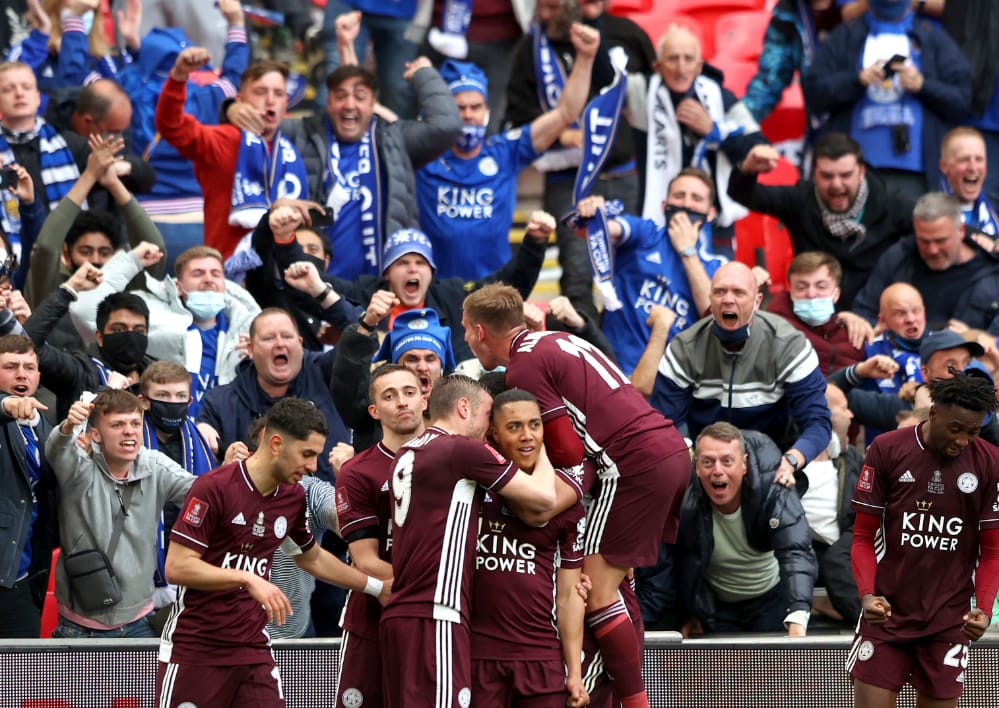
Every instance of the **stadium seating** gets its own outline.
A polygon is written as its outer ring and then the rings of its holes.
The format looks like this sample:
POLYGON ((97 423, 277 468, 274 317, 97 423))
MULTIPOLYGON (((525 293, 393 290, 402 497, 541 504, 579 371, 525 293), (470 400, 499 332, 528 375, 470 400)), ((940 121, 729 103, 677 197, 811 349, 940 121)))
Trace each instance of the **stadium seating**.
MULTIPOLYGON (((748 216, 736 223, 735 227, 737 243, 736 259, 751 266, 758 265, 765 267, 769 271, 772 281, 770 288, 771 293, 781 292, 788 288, 787 269, 793 257, 793 249, 787 229, 779 220, 774 217, 750 211, 748 216)), ((774 170, 759 177, 759 183, 773 186, 780 185, 788 186, 797 183, 800 174, 795 166, 782 157, 774 170)))
POLYGON ((640 26, 649 37, 653 45, 657 49, 659 40, 665 32, 675 25, 687 29, 698 38, 703 46, 705 35, 705 31, 699 21, 691 16, 660 11, 652 11, 645 13, 630 13, 626 16, 640 26))
POLYGON ((613 14, 622 15, 627 15, 638 12, 648 12, 654 9, 654 4, 653 0, 611 0, 611 5, 610 10, 613 14))
POLYGON ((804 101, 799 81, 797 76, 793 83, 786 88, 781 100, 774 110, 762 123, 761 130, 771 143, 780 143, 785 141, 802 139, 807 131, 804 101))
POLYGON ((723 56, 737 59, 757 61, 760 56, 766 31, 771 17, 769 13, 759 10, 732 12, 719 17, 715 25, 715 58, 723 56))
POLYGON ((724 76, 723 86, 733 92, 736 97, 740 99, 744 96, 746 88, 757 72, 758 66, 755 60, 741 59, 734 59, 722 56, 716 56, 710 63, 723 72, 724 76))

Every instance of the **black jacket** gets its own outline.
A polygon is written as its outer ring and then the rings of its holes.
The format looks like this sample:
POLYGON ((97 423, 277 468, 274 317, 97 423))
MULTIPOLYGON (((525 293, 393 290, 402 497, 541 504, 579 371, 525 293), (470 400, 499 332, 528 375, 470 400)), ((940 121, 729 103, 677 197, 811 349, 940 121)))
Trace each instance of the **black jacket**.
MULTIPOLYGON (((748 455, 748 470, 742 484, 741 501, 742 516, 749 545, 760 552, 773 551, 779 563, 781 579, 787 584, 788 610, 811 610, 813 590, 818 571, 809 528, 797 491, 773 483, 773 472, 779 466, 781 452, 766 435, 753 431, 743 431, 748 455)), ((676 553, 680 597, 690 613, 705 623, 715 616, 716 598, 705 577, 714 547, 711 503, 695 475, 684 497, 676 553)))
POLYGON ((823 251, 833 254, 840 262, 843 269, 840 298, 837 304, 838 310, 850 310, 854 298, 864 285, 879 256, 901 237, 912 233, 912 212, 914 204, 897 193, 887 191, 883 182, 871 168, 866 171, 869 194, 861 220, 867 231, 862 238, 841 239, 830 234, 824 224, 812 180, 802 180, 793 186, 771 186, 759 184, 756 176, 733 168, 728 185, 728 195, 751 210, 773 216, 781 221, 788 230, 795 255, 808 251, 823 251))
MULTIPOLYGON (((35 429, 41 460, 41 477, 33 491, 30 485, 24 440, 17 423, 0 408, 0 445, 6 454, 0 454, 0 587, 9 588, 17 581, 22 552, 30 530, 32 558, 28 576, 39 579, 38 587, 44 588, 44 580, 50 564, 52 550, 58 543, 56 504, 56 480, 52 470, 45 460, 44 444, 53 427, 43 418, 35 429), (38 511, 38 516, 32 524, 33 505, 38 511)), ((9 396, 0 393, 0 402, 9 396)))

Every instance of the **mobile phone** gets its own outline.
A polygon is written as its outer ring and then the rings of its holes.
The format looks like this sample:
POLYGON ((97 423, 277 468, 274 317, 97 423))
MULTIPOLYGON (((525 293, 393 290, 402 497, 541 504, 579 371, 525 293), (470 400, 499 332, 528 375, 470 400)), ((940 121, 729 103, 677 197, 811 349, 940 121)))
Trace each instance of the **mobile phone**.
POLYGON ((9 167, 0 168, 0 189, 7 189, 12 190, 16 189, 18 182, 18 175, 17 171, 9 167))
POLYGON ((312 226, 315 227, 327 227, 334 224, 334 218, 332 209, 328 208, 324 213, 314 209, 309 209, 309 214, 312 226))
POLYGON ((899 54, 896 54, 887 61, 884 66, 884 73, 886 78, 890 78, 895 75, 901 66, 907 61, 907 57, 899 54))

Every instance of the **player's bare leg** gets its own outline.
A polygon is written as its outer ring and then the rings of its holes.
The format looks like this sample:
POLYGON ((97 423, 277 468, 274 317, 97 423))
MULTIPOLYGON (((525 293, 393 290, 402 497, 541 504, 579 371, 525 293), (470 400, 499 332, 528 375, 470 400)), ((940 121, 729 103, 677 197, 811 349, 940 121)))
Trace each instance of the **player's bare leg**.
MULTIPOLYGON (((860 681, 854 680, 855 708, 895 708, 897 704, 898 693, 884 688, 874 686, 860 681)), ((920 708, 924 705, 920 703, 920 708)))
POLYGON ((959 698, 947 699, 936 699, 917 693, 917 708, 957 708, 959 702, 959 698))
POLYGON ((612 678, 616 694, 620 700, 623 708, 648 708, 649 704, 641 674, 642 659, 632 622, 618 592, 618 588, 630 569, 609 564, 599 553, 585 556, 583 571, 590 578, 592 585, 587 601, 586 623, 594 632, 607 672, 612 678))

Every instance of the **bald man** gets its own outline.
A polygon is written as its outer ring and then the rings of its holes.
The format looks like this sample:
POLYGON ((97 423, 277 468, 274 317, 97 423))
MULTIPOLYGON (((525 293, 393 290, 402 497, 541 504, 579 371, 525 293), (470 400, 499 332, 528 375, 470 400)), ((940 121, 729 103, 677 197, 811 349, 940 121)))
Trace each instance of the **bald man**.
POLYGON ((721 266, 711 279, 710 314, 672 339, 661 361, 650 403, 678 425, 686 424, 688 437, 694 438, 707 424, 723 419, 741 428, 767 433, 784 451, 776 477, 779 483, 794 484, 794 474, 826 448, 831 438, 830 414, 825 398, 825 383, 816 353, 806 337, 782 317, 758 310, 762 299, 752 271, 742 263, 734 262, 721 266))
POLYGON ((664 217, 659 203, 661 195, 666 193, 666 186, 681 169, 688 167, 702 168, 713 176, 718 214, 712 233, 712 242, 716 253, 733 258, 734 222, 747 214, 746 209, 727 196, 727 185, 732 166, 741 163, 753 146, 766 143, 757 124, 743 104, 728 90, 722 86, 722 74, 703 61, 699 39, 686 29, 674 28, 662 35, 657 48, 657 73, 650 78, 647 100, 648 137, 646 170, 647 188, 642 217, 664 225, 664 217))
POLYGON ((943 175, 941 187, 944 191, 955 196, 961 204, 961 217, 969 232, 981 234, 989 240, 978 242, 989 250, 995 250, 994 240, 999 238, 999 219, 995 201, 998 197, 986 194, 985 189, 987 177, 987 153, 984 138, 978 130, 969 126, 961 126, 946 133, 942 141, 939 167, 943 175))

